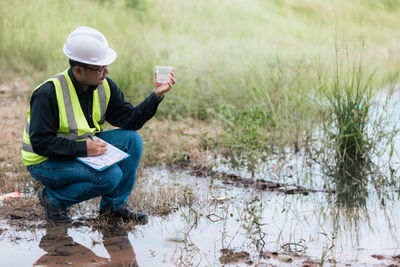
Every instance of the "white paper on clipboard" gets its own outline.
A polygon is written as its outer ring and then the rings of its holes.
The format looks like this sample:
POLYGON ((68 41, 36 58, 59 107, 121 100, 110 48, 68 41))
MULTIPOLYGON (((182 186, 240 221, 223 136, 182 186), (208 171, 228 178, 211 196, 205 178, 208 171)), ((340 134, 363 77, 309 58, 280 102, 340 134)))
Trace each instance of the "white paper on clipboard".
MULTIPOLYGON (((106 142, 106 148, 107 148, 106 152, 102 154, 97 156, 81 157, 77 157, 78 160, 91 167, 99 171, 101 171, 113 165, 114 164, 119 162, 130 156, 129 154, 106 142)), ((105 142, 105 141, 97 137, 93 137, 94 140, 99 139, 105 142)))

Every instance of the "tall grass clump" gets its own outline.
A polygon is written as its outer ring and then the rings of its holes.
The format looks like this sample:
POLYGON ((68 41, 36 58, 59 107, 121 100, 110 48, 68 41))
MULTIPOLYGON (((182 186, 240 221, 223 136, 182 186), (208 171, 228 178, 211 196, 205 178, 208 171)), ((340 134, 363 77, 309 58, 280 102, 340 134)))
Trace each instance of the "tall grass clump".
MULTIPOLYGON (((383 123, 382 118, 388 119, 390 117, 380 103, 374 103, 372 80, 374 79, 374 73, 366 75, 363 69, 362 59, 353 62, 340 59, 339 52, 336 50, 336 63, 330 77, 324 79, 320 74, 320 88, 327 100, 325 109, 326 119, 323 124, 323 151, 321 159, 326 172, 333 182, 339 204, 354 206, 365 205, 365 201, 368 195, 368 182, 377 182, 383 185, 389 185, 389 180, 378 181, 374 178, 384 172, 384 166, 379 164, 388 148, 392 149, 393 139, 398 131, 397 126, 392 124, 388 127, 383 123)), ((392 78, 392 84, 389 88, 386 104, 391 100, 394 84, 392 78)), ((394 153, 385 154, 390 158, 394 153)))
POLYGON ((367 165, 370 159, 369 153, 374 145, 368 137, 367 126, 367 121, 372 95, 372 90, 370 83, 373 76, 371 75, 364 81, 361 62, 352 66, 348 73, 343 73, 340 69, 340 64, 336 64, 331 83, 324 91, 328 92, 328 100, 329 104, 328 109, 331 115, 329 120, 325 123, 324 128, 328 136, 329 140, 332 140, 335 152, 335 162, 339 165, 340 175, 345 176, 349 171, 359 166, 367 165))

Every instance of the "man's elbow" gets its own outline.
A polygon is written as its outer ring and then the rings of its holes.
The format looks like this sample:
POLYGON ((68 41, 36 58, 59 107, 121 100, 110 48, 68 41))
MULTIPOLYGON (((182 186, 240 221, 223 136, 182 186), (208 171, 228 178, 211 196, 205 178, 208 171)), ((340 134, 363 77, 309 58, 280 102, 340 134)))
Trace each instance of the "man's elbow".
POLYGON ((40 138, 31 137, 30 139, 31 143, 32 149, 36 154, 44 156, 46 155, 47 148, 49 147, 49 142, 40 138))

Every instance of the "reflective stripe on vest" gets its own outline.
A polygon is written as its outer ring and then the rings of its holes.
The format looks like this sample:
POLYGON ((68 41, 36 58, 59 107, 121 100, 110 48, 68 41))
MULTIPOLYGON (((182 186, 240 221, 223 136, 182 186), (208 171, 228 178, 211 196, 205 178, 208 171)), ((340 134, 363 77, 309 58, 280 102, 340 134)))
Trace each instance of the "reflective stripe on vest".
MULTIPOLYGON (((61 137, 73 140, 83 140, 94 133, 100 132, 103 130, 105 121, 105 116, 110 96, 110 88, 106 80, 93 91, 93 101, 92 118, 95 128, 90 128, 87 122, 83 112, 80 106, 79 100, 72 82, 68 74, 68 69, 62 73, 55 76, 38 86, 34 91, 40 87, 40 86, 49 81, 54 83, 59 112, 59 128, 57 132, 57 137, 61 137)), ((22 155, 24 164, 27 165, 37 164, 47 159, 46 157, 35 154, 32 148, 29 136, 30 110, 27 111, 27 123, 24 131, 24 135, 22 145, 22 155)))

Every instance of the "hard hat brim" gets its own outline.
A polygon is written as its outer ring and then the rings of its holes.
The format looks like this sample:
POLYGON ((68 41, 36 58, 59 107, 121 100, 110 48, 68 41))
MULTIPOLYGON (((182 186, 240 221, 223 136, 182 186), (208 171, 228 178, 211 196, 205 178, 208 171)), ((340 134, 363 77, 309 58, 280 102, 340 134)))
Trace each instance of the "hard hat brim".
POLYGON ((92 61, 85 59, 74 57, 74 56, 69 54, 65 44, 64 43, 63 50, 64 54, 69 58, 75 61, 87 64, 103 66, 105 65, 109 65, 114 62, 117 56, 117 55, 116 51, 111 48, 108 48, 108 50, 107 54, 103 59, 99 60, 92 60, 92 61))

